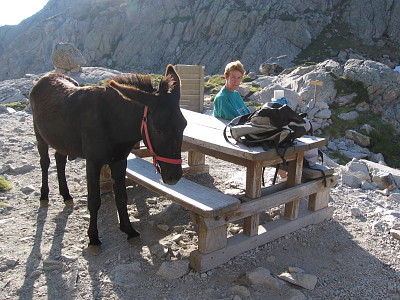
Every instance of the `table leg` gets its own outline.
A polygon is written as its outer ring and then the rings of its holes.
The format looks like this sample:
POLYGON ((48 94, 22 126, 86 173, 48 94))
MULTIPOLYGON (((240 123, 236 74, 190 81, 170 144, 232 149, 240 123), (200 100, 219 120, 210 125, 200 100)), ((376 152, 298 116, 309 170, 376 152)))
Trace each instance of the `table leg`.
MULTIPOLYGON (((257 198, 261 196, 261 185, 262 177, 263 163, 258 161, 259 162, 253 162, 247 166, 246 175, 246 191, 245 196, 249 199, 253 199, 257 198)), ((243 231, 244 234, 250 236, 254 236, 258 234, 259 220, 259 213, 258 213, 251 216, 244 218, 243 231)))
POLYGON ((205 163, 205 155, 201 153, 192 151, 188 151, 188 164, 189 166, 200 165, 204 165, 205 163))
MULTIPOLYGON (((296 159, 288 162, 288 172, 287 187, 290 187, 301 184, 304 153, 305 152, 300 152, 296 154, 296 159)), ((297 218, 299 209, 300 199, 296 198, 291 202, 285 204, 285 208, 284 217, 290 220, 293 220, 297 218)))
POLYGON ((209 166, 205 164, 205 155, 201 153, 189 150, 188 153, 188 164, 189 165, 184 168, 184 173, 185 175, 192 174, 198 174, 209 173, 209 166))

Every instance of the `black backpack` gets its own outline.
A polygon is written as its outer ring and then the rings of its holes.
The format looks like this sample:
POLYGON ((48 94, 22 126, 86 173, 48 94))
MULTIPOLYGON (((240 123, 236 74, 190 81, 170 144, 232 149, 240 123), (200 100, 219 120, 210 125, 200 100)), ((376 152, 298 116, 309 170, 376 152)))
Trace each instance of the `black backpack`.
MULTIPOLYGON (((252 113, 236 117, 224 128, 224 136, 227 141, 231 143, 227 133, 238 142, 248 146, 260 146, 266 151, 272 148, 276 150, 282 160, 284 165, 286 165, 286 161, 284 157, 287 148, 293 145, 295 139, 307 134, 310 130, 311 123, 305 121, 306 114, 299 114, 295 112, 287 105, 282 105, 276 102, 268 102, 252 113)), ((275 174, 274 183, 276 178, 275 174)))
POLYGON ((233 119, 225 128, 224 133, 225 139, 230 142, 227 135, 228 131, 231 137, 238 142, 248 146, 262 146, 264 150, 286 148, 292 145, 294 140, 308 133, 307 126, 311 126, 303 119, 305 115, 294 112, 288 105, 284 105, 274 102, 268 102, 252 113, 240 116, 233 119))

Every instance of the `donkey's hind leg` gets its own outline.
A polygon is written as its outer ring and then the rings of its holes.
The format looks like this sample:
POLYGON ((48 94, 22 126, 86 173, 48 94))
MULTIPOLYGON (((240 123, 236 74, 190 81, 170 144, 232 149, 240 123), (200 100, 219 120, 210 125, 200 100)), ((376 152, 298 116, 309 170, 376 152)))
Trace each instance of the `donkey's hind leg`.
POLYGON ((37 141, 37 146, 40 157, 40 162, 42 178, 41 188, 40 205, 41 207, 45 207, 48 206, 49 202, 49 196, 48 175, 48 171, 50 164, 50 159, 48 153, 49 146, 48 145, 43 139, 36 129, 36 126, 35 129, 35 133, 37 141))
POLYGON ((57 174, 59 186, 59 191, 63 198, 66 206, 72 207, 74 203, 73 204, 73 199, 70 194, 69 191, 66 179, 65 170, 66 163, 67 159, 67 156, 63 155, 56 151, 55 155, 57 171, 57 174))
POLYGON ((98 212, 100 208, 101 204, 100 191, 100 184, 99 182, 101 165, 95 161, 88 159, 87 158, 86 162, 87 189, 88 189, 87 203, 90 216, 88 232, 89 240, 89 245, 88 249, 90 254, 97 255, 101 253, 101 242, 99 238, 98 231, 97 223, 98 217, 98 212))
POLYGON ((137 244, 141 243, 140 233, 135 230, 132 225, 130 221, 127 209, 127 198, 125 179, 126 173, 127 159, 116 162, 110 164, 111 173, 113 180, 113 187, 115 198, 117 208, 120 222, 120 229, 128 235, 128 239, 129 243, 133 244, 137 244))

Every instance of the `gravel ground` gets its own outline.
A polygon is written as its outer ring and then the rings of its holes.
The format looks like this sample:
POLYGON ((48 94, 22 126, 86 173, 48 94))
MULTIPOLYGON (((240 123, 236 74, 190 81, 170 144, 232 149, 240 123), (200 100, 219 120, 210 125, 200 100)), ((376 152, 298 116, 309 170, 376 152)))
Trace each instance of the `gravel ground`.
MULTIPOLYGON (((50 207, 39 208, 40 171, 38 154, 36 149, 31 115, 19 112, 12 114, 0 113, 0 175, 15 186, 12 190, 0 193, 0 299, 244 299, 400 299, 400 242, 383 230, 376 229, 377 211, 382 208, 400 212, 400 203, 393 201, 389 203, 387 197, 378 191, 366 191, 350 188, 339 184, 332 189, 330 205, 336 210, 331 220, 307 227, 236 257, 225 264, 203 274, 188 270, 181 277, 174 279, 159 275, 163 263, 176 261, 186 263, 189 255, 196 247, 196 229, 185 209, 139 186, 128 187, 129 213, 134 226, 142 233, 143 245, 133 247, 127 243, 125 235, 119 231, 117 215, 112 193, 103 194, 99 218, 99 232, 103 243, 101 256, 89 256, 87 249, 87 238, 88 214, 86 202, 85 160, 77 160, 67 163, 67 176, 75 204, 73 208, 65 207, 58 192, 54 159, 50 168, 50 207), (306 289, 277 279, 278 275, 287 271, 289 267, 297 267, 318 278, 314 289, 306 289), (256 284, 249 274, 260 274, 260 270, 269 272, 278 283, 276 287, 266 284, 256 284), (362 216, 352 218, 350 210, 355 204, 362 209, 362 216)), ((207 157, 207 161, 211 166, 210 175, 191 176, 192 180, 228 193, 243 192, 244 168, 207 157)), ((280 209, 275 209, 264 213, 264 219, 280 217, 280 209)), ((229 229, 232 234, 240 230, 240 224, 232 224, 229 229)), ((267 176, 271 175, 274 170, 269 170, 267 176)))

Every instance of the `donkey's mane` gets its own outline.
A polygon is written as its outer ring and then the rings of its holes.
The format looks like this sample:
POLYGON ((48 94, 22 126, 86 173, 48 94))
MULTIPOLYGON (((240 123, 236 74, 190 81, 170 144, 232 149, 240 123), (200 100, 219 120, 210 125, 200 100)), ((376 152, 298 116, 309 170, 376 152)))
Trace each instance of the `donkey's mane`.
MULTIPOLYGON (((153 93, 157 91, 156 90, 153 85, 151 79, 151 75, 135 74, 129 74, 123 76, 119 75, 110 79, 109 81, 113 80, 118 83, 121 84, 135 87, 136 88, 149 93, 153 93)), ((170 76, 163 76, 160 83, 160 90, 164 90, 166 91, 170 90, 174 82, 173 78, 170 76)))
POLYGON ((118 83, 125 85, 132 86, 136 88, 146 92, 153 93, 155 90, 152 84, 150 75, 134 74, 129 74, 127 75, 121 76, 119 75, 115 77, 110 79, 110 81, 113 80, 118 83))

